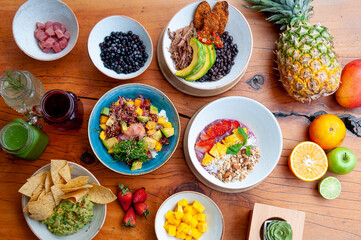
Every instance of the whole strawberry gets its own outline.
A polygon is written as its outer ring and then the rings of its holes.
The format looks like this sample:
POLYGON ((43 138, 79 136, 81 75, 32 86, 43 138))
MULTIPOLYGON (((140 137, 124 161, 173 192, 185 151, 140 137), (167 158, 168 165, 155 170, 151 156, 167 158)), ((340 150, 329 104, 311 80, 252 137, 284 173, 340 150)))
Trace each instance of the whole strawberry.
POLYGON ((137 190, 136 190, 133 195, 133 201, 134 205, 136 203, 141 203, 145 202, 147 198, 147 194, 145 190, 145 188, 141 188, 137 190))
POLYGON ((126 212, 129 208, 131 206, 133 195, 129 190, 129 188, 124 186, 123 184, 119 184, 120 190, 118 194, 118 200, 123 210, 126 212))
POLYGON ((126 213, 123 218, 122 225, 125 227, 129 227, 134 228, 136 223, 136 218, 135 213, 133 207, 130 207, 126 213))
POLYGON ((150 215, 150 210, 149 212, 148 205, 145 203, 136 203, 133 205, 136 213, 137 214, 140 216, 144 216, 147 220, 147 215, 150 215))

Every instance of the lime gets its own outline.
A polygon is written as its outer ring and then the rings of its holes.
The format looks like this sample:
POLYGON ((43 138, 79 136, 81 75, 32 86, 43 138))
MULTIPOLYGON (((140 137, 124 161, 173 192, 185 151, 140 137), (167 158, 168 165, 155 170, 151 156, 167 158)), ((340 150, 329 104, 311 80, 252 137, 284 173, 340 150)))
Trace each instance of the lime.
POLYGON ((338 197, 341 192, 341 185, 340 181, 336 178, 331 176, 327 176, 329 177, 326 177, 319 182, 318 188, 321 195, 326 199, 334 199, 338 197))

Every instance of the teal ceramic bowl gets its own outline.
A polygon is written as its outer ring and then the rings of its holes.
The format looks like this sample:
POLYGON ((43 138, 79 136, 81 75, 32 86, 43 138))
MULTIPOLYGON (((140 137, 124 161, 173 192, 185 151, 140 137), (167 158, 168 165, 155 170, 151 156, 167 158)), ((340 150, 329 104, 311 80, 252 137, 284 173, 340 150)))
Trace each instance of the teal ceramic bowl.
POLYGON ((141 175, 149 173, 159 168, 171 158, 178 145, 180 134, 180 121, 178 113, 173 103, 164 93, 157 89, 148 85, 142 84, 124 84, 112 89, 103 95, 96 103, 90 115, 88 127, 88 138, 93 151, 98 159, 108 168, 118 173, 125 175, 141 175), (119 96, 123 96, 127 98, 135 98, 139 96, 140 94, 145 98, 149 98, 152 104, 160 110, 164 109, 170 122, 171 122, 174 128, 174 136, 171 137, 168 146, 163 146, 163 148, 156 157, 147 162, 144 162, 141 169, 137 170, 131 171, 129 166, 124 162, 114 161, 113 157, 109 154, 99 138, 99 133, 100 129, 99 124, 100 114, 102 107, 109 107, 114 102, 118 100, 119 96))

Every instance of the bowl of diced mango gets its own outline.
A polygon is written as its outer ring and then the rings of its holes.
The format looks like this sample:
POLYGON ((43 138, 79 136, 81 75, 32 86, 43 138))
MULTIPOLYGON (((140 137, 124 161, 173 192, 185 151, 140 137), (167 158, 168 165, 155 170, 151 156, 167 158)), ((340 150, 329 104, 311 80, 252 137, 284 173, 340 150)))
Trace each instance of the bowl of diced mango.
POLYGON ((155 231, 158 239, 170 240, 174 239, 197 240, 218 240, 223 238, 224 232, 224 222, 222 214, 215 202, 203 194, 191 191, 184 191, 174 194, 165 200, 158 210, 155 220, 155 231))

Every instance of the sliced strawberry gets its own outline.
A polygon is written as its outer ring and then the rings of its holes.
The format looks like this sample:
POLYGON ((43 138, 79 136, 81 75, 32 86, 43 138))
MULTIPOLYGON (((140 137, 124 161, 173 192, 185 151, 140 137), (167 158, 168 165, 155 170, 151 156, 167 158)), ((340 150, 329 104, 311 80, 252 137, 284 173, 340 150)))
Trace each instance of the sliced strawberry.
POLYGON ((204 152, 208 152, 213 146, 216 142, 215 139, 210 139, 208 140, 202 140, 196 143, 195 148, 197 150, 204 153, 204 152))
POLYGON ((240 127, 240 125, 238 121, 232 121, 231 125, 231 129, 233 130, 239 127, 240 127))
POLYGON ((200 136, 201 140, 208 140, 212 138, 211 136, 207 135, 202 135, 200 136))
POLYGON ((231 124, 232 122, 228 120, 223 120, 221 123, 221 125, 227 129, 226 131, 230 130, 231 128, 231 124))
POLYGON ((206 130, 206 134, 212 138, 214 138, 221 135, 220 132, 221 134, 219 127, 220 126, 214 125, 216 126, 211 126, 206 130))

